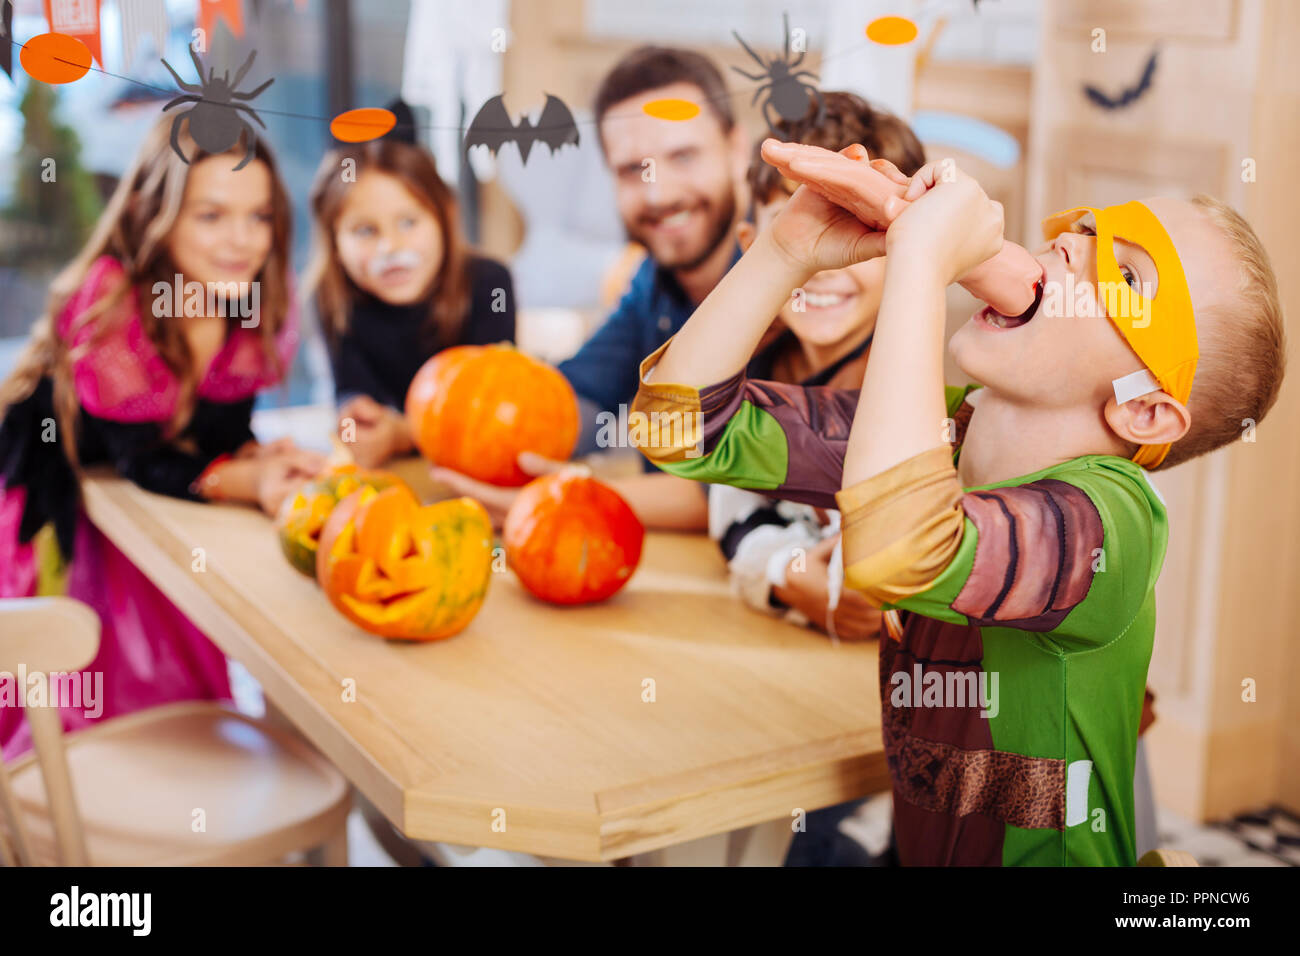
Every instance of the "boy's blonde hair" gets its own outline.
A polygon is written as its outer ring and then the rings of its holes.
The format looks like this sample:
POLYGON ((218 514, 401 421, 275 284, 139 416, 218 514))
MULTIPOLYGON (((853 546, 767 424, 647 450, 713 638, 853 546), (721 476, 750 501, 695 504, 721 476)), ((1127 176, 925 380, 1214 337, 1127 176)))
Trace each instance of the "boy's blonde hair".
POLYGON ((1168 468, 1226 445, 1240 438, 1247 428, 1259 423, 1275 402, 1284 375, 1286 360, 1284 326, 1276 279, 1267 254, 1253 229, 1236 210, 1215 198, 1201 194, 1191 200, 1224 235, 1237 253, 1237 280, 1228 305, 1216 305, 1198 315, 1199 358, 1189 404, 1192 421, 1186 436, 1174 443, 1159 469, 1168 468))

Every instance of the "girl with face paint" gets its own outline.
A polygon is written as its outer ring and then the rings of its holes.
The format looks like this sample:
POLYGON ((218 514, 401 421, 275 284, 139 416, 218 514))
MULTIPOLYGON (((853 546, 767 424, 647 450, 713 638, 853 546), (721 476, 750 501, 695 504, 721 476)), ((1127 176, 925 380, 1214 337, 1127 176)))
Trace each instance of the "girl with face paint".
POLYGON ((334 151, 323 159, 311 195, 316 231, 314 254, 306 284, 314 293, 330 351, 338 411, 339 436, 362 467, 372 467, 414 448, 401 408, 413 376, 427 359, 448 346, 514 340, 514 304, 510 274, 501 263, 471 254, 461 237, 455 196, 439 176, 431 154, 411 142, 387 138, 334 151))

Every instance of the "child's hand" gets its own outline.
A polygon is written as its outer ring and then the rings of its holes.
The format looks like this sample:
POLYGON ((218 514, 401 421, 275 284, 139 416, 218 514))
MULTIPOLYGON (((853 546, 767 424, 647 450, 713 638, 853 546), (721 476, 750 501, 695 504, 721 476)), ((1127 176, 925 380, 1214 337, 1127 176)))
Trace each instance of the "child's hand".
POLYGON ((917 196, 898 217, 885 235, 888 255, 924 257, 937 268, 945 284, 954 281, 996 254, 1003 247, 1003 205, 988 198, 978 182, 957 168, 950 159, 923 166, 913 178, 906 192, 917 196))
POLYGON ((327 456, 319 452, 299 447, 287 439, 276 443, 276 450, 259 457, 264 461, 274 461, 287 465, 305 480, 316 477, 329 465, 327 456))
POLYGON ((768 139, 762 144, 763 159, 776 168, 787 178, 808 186, 828 201, 851 212, 862 222, 877 231, 885 230, 907 204, 903 199, 911 181, 893 164, 884 158, 867 161, 867 150, 860 145, 851 146, 837 153, 819 147, 768 139))
MULTIPOLYGON (((827 633, 829 565, 839 535, 835 535, 822 540, 809 550, 800 569, 791 568, 787 570, 786 587, 773 589, 778 600, 803 614, 820 631, 827 633)), ((833 616, 833 624, 837 638, 848 641, 867 640, 876 636, 881 628, 882 612, 867 601, 865 597, 856 591, 843 590, 833 616)))
POLYGON ((291 437, 285 436, 268 443, 261 443, 254 439, 247 442, 236 451, 233 456, 236 459, 253 459, 269 457, 291 453, 299 450, 291 437))
MULTIPOLYGON (((801 185, 774 219, 767 233, 768 239, 785 258, 810 273, 841 268, 882 255, 884 251, 884 234, 867 225, 850 211, 830 201, 817 191, 801 185)), ((763 147, 766 154, 769 143, 778 147, 784 145, 770 139, 763 147)), ((865 158, 865 149, 850 146, 849 151, 858 151, 865 158)), ((862 161, 842 157, 845 163, 854 164, 862 161)))
POLYGON ((347 445, 355 462, 362 468, 374 468, 396 455, 412 449, 413 445, 408 425, 403 415, 365 395, 358 395, 346 403, 339 413, 339 435, 347 435, 349 419, 353 427, 347 445))
MULTIPOLYGON (((455 470, 434 465, 429 473, 435 481, 450 487, 454 494, 475 498, 486 508, 494 528, 500 529, 510 508, 522 489, 518 487, 502 487, 478 480, 455 470)), ((517 461, 522 470, 533 477, 555 473, 568 466, 569 462, 553 460, 533 452, 519 453, 517 461)))
POLYGON ((270 456, 254 460, 257 469, 256 488, 256 501, 263 512, 272 517, 276 516, 285 498, 296 491, 303 483, 318 474, 325 466, 325 456, 301 449, 295 449, 288 453, 270 456))

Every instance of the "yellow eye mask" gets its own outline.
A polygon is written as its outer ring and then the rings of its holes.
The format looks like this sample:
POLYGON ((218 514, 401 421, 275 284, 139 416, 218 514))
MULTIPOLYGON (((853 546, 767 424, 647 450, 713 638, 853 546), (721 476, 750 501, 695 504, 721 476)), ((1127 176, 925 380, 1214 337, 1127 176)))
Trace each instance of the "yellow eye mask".
MULTIPOLYGON (((1175 246, 1157 217, 1139 201, 1103 208, 1079 207, 1058 213, 1043 221, 1044 238, 1050 240, 1068 230, 1089 212, 1095 217, 1098 298, 1115 326, 1147 368, 1113 382, 1117 401, 1121 403, 1160 388, 1186 406, 1189 399, 1198 357, 1197 333, 1189 289, 1175 246), (1114 244, 1116 237, 1143 248, 1155 262, 1158 274, 1157 292, 1148 299, 1128 285, 1116 260, 1114 244)), ((1141 445, 1132 460, 1145 468, 1155 468, 1164 460, 1170 445, 1141 445)))

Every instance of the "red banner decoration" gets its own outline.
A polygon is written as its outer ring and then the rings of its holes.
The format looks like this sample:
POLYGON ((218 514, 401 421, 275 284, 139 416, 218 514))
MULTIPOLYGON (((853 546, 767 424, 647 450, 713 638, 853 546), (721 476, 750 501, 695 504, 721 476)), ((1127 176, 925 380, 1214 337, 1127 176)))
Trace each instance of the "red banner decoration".
POLYGON ((93 59, 103 69, 103 64, 100 43, 100 0, 44 0, 44 10, 51 32, 73 37, 84 43, 89 50, 93 59))
POLYGON ((196 26, 204 31, 205 41, 210 46, 212 38, 212 31, 218 19, 224 19, 235 37, 241 37, 244 32, 243 7, 242 0, 200 0, 196 20, 196 26))

